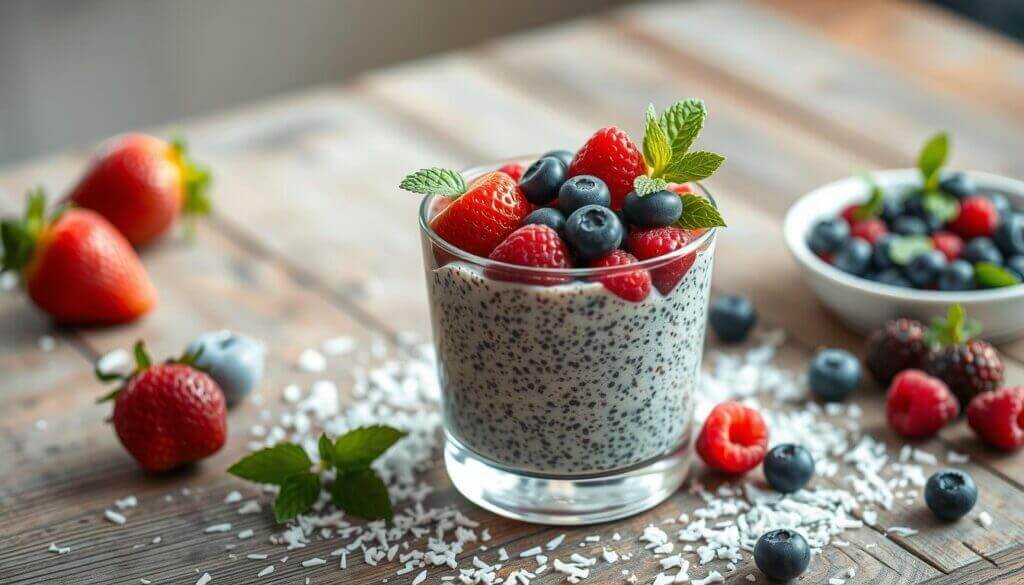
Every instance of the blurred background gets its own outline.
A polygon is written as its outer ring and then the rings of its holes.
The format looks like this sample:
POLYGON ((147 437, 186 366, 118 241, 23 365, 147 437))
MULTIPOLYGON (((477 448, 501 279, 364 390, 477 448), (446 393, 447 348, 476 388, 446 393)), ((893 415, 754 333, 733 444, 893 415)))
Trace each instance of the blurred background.
MULTIPOLYGON (((630 0, 520 0, 513 2, 462 0, 187 0, 161 2, 130 0, 0 0, 0 163, 18 160, 65 147, 87 144, 120 131, 191 117, 300 87, 343 80, 365 70, 479 42, 495 36, 558 21, 630 0)), ((1024 38, 1024 0, 931 0, 1012 36, 1024 38)))

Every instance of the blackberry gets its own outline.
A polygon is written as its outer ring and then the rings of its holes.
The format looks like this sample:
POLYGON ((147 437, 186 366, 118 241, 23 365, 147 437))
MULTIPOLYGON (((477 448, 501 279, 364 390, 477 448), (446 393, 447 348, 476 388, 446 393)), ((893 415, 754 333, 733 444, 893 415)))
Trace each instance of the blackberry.
POLYGON ((911 319, 901 318, 886 323, 882 328, 875 331, 868 337, 865 355, 865 365, 878 385, 886 388, 897 374, 906 369, 922 367, 928 352, 927 336, 928 330, 922 323, 911 319))
POLYGON ((963 411, 973 397, 981 393, 997 389, 1003 380, 1004 366, 996 349, 990 343, 972 337, 980 333, 981 327, 977 322, 967 320, 962 306, 958 304, 950 308, 946 319, 936 321, 929 333, 929 338, 935 345, 925 360, 924 370, 931 375, 942 380, 957 397, 963 411))

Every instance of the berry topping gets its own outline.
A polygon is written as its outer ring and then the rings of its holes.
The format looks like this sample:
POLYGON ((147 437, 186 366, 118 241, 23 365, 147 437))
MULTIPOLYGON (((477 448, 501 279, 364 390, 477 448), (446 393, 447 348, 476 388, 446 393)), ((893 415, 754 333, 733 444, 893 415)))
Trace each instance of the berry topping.
POLYGON ((998 353, 993 346, 984 341, 971 338, 981 332, 981 325, 974 321, 968 320, 961 305, 957 304, 950 308, 946 319, 936 321, 929 333, 929 338, 936 346, 929 353, 925 362, 925 371, 942 380, 959 400, 961 407, 965 407, 975 395, 998 388, 1002 381, 1004 368, 998 353))
POLYGON ((553 229, 561 235, 564 235, 566 219, 564 215, 557 209, 548 207, 543 207, 531 212, 523 221, 523 225, 535 224, 546 225, 553 229))
POLYGON ((929 232, 929 225, 922 218, 911 215, 901 215, 894 220, 892 224, 892 231, 898 234, 905 235, 927 235, 929 232))
POLYGON ((567 218, 565 232, 569 245, 576 257, 585 263, 594 261, 605 256, 619 247, 624 236, 624 229, 618 217, 609 208, 597 205, 589 205, 580 208, 575 211, 567 218))
POLYGON ((924 489, 924 496, 927 506, 939 520, 954 521, 966 515, 975 506, 978 496, 978 489, 972 477, 961 470, 945 469, 936 472, 928 479, 924 489))
MULTIPOLYGON (((627 247, 632 254, 640 260, 646 260, 664 255, 685 247, 695 239, 694 232, 676 227, 663 227, 665 228, 639 229, 633 230, 628 237, 627 247)), ((657 290, 665 295, 672 291, 696 260, 695 253, 691 253, 651 269, 652 282, 657 290)))
POLYGON ((892 246, 898 237, 892 234, 888 234, 880 239, 875 245, 872 251, 872 266, 879 271, 894 268, 894 264, 890 255, 892 246))
POLYGON ((712 300, 709 310, 709 321, 712 329, 720 341, 727 343, 737 343, 745 340, 755 324, 757 319, 756 309, 751 301, 744 297, 737 295, 721 295, 712 300))
POLYGON ((726 402, 716 406, 707 417, 696 442, 696 450, 705 463, 711 468, 728 473, 735 474, 745 473, 760 464, 766 455, 768 439, 768 430, 760 414, 755 410, 736 402, 726 402))
POLYGON ((1004 254, 1008 256, 1019 255, 1024 254, 1024 215, 1018 214, 1009 214, 999 226, 994 235, 994 240, 1004 254))
POLYGON ((959 414, 959 405, 956 398, 942 381, 932 377, 919 370, 911 369, 902 372, 895 377, 888 390, 887 403, 887 418, 891 427, 899 434, 908 437, 926 437, 934 434, 959 414))
POLYGON ((869 267, 872 257, 872 247, 868 242, 858 237, 852 237, 832 256, 832 264, 837 268, 847 273, 859 276, 864 274, 869 267))
POLYGON ((647 228, 668 226, 674 224, 681 216, 683 209, 683 202, 678 193, 666 190, 662 190, 645 195, 640 195, 635 191, 631 191, 624 200, 622 210, 630 225, 647 228))
MULTIPOLYGON (((610 204, 613 209, 619 209, 627 193, 633 189, 633 183, 636 176, 647 174, 647 169, 643 156, 625 132, 614 127, 600 129, 578 150, 568 168, 568 176, 590 175, 598 177, 607 185, 610 193, 610 204)), ((568 214, 572 211, 562 210, 568 214)))
POLYGON ((1000 219, 998 210, 989 198, 978 196, 973 196, 965 199, 961 204, 959 214, 950 225, 950 230, 966 239, 991 236, 995 231, 1000 219))
POLYGON ((607 186, 601 179, 588 175, 581 175, 570 178, 563 183, 558 193, 558 208, 567 216, 576 210, 587 205, 597 205, 606 207, 610 206, 611 196, 607 186))
MULTIPOLYGON (((647 270, 643 268, 594 278, 608 290, 617 296, 627 301, 638 302, 644 300, 649 294, 651 287, 651 276, 647 270)), ((630 265, 637 262, 637 258, 622 250, 614 250, 606 256, 590 264, 592 268, 630 265)))
POLYGON ((530 203, 537 205, 545 205, 554 200, 559 195, 559 189, 566 180, 566 167, 559 159, 552 157, 542 157, 526 169, 519 181, 519 186, 523 194, 530 203))
POLYGON ((875 273, 871 278, 876 282, 891 286, 907 288, 912 288, 912 284, 906 278, 898 268, 886 268, 875 273))
POLYGON ((873 245, 877 243, 881 238, 885 236, 888 232, 885 222, 880 219, 873 218, 855 222, 851 228, 851 234, 853 237, 860 238, 873 245))
POLYGON ((559 160, 568 168, 576 154, 567 150, 553 150, 543 154, 540 158, 552 157, 559 160))
POLYGON ((1003 255, 992 239, 985 237, 978 237, 967 242, 963 251, 963 258, 969 262, 973 263, 986 262, 998 265, 1003 263, 1004 259, 1003 255))
POLYGON ((794 530, 786 528, 780 528, 764 533, 757 541, 754 548, 754 560, 759 570, 772 580, 779 581, 789 581, 795 579, 806 571, 811 557, 810 549, 806 540, 803 536, 794 530))
POLYGON ((810 388, 815 395, 826 402, 842 401, 859 386, 862 378, 860 363, 854 355, 842 349, 825 349, 817 353, 811 361, 808 372, 808 383, 810 388))
POLYGON ((815 470, 814 460, 809 451, 802 446, 793 444, 782 444, 774 447, 767 453, 763 463, 764 474, 769 484, 777 491, 783 493, 792 493, 805 487, 813 475, 815 470))
POLYGON ((910 282, 919 288, 934 287, 940 274, 947 264, 945 256, 939 251, 932 249, 916 255, 905 268, 906 275, 910 282))
POLYGON ((975 272, 973 266, 967 261, 958 259, 953 261, 940 272, 938 280, 938 289, 945 291, 963 291, 975 289, 975 272))
POLYGON ((811 250, 817 254, 833 253, 839 250, 850 238, 850 229, 848 223, 836 218, 829 218, 820 221, 815 224, 812 229, 808 239, 808 244, 811 250))
POLYGON ((950 175, 944 178, 939 182, 938 186, 940 190, 959 199, 964 199, 973 195, 977 190, 975 183, 963 173, 958 172, 950 175))
POLYGON ((878 385, 887 387, 894 377, 901 371, 914 368, 919 369, 923 367, 925 358, 928 352, 928 345, 927 341, 928 329, 918 321, 902 318, 886 323, 882 328, 875 331, 868 337, 865 355, 865 365, 878 385))
POLYGON ((855 204, 846 206, 842 209, 839 215, 851 228, 857 221, 856 217, 862 205, 855 204))
POLYGON ((963 253, 964 245, 964 241, 957 235, 947 231, 936 231, 932 236, 932 241, 935 248, 941 252, 950 261, 960 258, 963 253))
MULTIPOLYGON (((565 243, 555 230, 545 225, 532 224, 523 226, 516 230, 497 246, 489 256, 490 259, 520 266, 539 268, 571 268, 570 253, 565 243)), ((560 276, 532 273, 528 271, 512 270, 491 266, 487 271, 488 276, 497 280, 515 281, 545 286, 560 284, 566 282, 566 278, 560 276)))
POLYGON ((518 182, 522 176, 525 170, 525 166, 521 163, 509 163, 499 168, 498 171, 503 172, 511 177, 514 181, 518 182))
POLYGON ((1024 387, 1008 387, 982 393, 972 399, 967 409, 968 424, 986 444, 1004 450, 1014 450, 1024 446, 1024 387))

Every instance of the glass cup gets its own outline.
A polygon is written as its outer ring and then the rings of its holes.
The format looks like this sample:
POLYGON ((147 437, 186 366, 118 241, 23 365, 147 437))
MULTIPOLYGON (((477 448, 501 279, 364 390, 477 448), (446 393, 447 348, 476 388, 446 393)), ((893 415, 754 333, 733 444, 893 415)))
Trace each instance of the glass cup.
MULTIPOLYGON (((426 197, 420 207, 419 218, 446 433, 445 462, 451 481, 463 495, 481 507, 513 519, 546 524, 579 525, 617 520, 653 507, 671 495, 683 482, 690 466, 693 405, 698 389, 716 232, 710 228, 685 247, 664 256, 628 266, 566 269, 537 269, 501 263, 464 252, 445 242, 429 226, 430 219, 444 206, 444 197, 426 197), (599 281, 642 268, 650 271, 654 285, 646 298, 636 303, 611 294, 599 281)), ((515 160, 469 169, 463 173, 468 180, 515 160)))

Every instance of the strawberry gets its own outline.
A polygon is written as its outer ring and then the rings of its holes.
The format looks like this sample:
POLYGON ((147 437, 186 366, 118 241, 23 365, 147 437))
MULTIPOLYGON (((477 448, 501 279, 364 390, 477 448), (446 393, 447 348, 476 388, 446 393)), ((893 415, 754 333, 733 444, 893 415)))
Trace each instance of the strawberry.
MULTIPOLYGON (((647 229, 639 229, 631 232, 627 240, 627 247, 632 254, 641 261, 665 255, 686 246, 697 237, 693 231, 670 226, 666 227, 647 229)), ((696 258, 695 252, 669 262, 650 270, 653 284, 663 295, 669 294, 692 266, 696 258)))
POLYGON ((109 221, 135 246, 141 246, 167 232, 179 215, 200 215, 210 212, 210 202, 206 192, 210 178, 208 173, 198 165, 187 158, 184 145, 179 142, 169 142, 144 134, 129 134, 115 140, 93 164, 72 191, 68 199, 77 206, 94 210, 109 221))
MULTIPOLYGON (((572 268, 570 251, 556 231, 548 226, 539 224, 529 224, 519 228, 494 249, 488 258, 501 262, 525 267, 548 268, 572 268)), ((568 282, 566 277, 525 272, 521 270, 513 270, 496 267, 487 268, 488 277, 498 280, 513 281, 544 286, 549 286, 568 282)))
POLYGON ((523 195, 516 181, 504 172, 490 172, 476 179, 468 186, 460 173, 446 169, 431 168, 418 171, 406 177, 400 185, 402 189, 416 193, 449 197, 454 199, 434 215, 429 224, 435 233, 449 243, 471 254, 486 257, 504 240, 521 225, 522 221, 533 209, 523 195))
POLYGON ((961 257, 964 246, 964 241, 957 235, 947 231, 937 231, 932 234, 932 239, 934 247, 941 252, 950 262, 961 257))
POLYGON ((511 163, 504 165, 498 169, 499 172, 503 172, 509 175, 514 181, 518 182, 522 176, 525 170, 525 166, 521 163, 511 163))
POLYGON ((852 224, 851 233, 852 237, 858 237, 866 241, 873 246, 883 237, 889 232, 884 221, 876 218, 869 219, 856 221, 852 224))
POLYGON ((0 226, 4 251, 1 269, 20 271, 29 296, 36 305, 59 322, 67 324, 113 324, 134 320, 152 309, 156 302, 156 292, 137 255, 127 240, 104 218, 91 210, 71 208, 48 220, 44 217, 45 197, 40 191, 30 194, 26 216, 20 220, 4 220, 0 226))
POLYGON ((124 378, 96 371, 102 381, 121 380, 121 386, 100 400, 114 400, 113 424, 120 442, 147 472, 164 472, 204 458, 218 451, 225 443, 227 434, 226 405, 222 391, 209 375, 191 366, 198 354, 187 355, 179 360, 153 365, 141 341, 135 345, 136 370, 124 378))
POLYGON ((578 151, 569 166, 567 176, 592 175, 602 179, 607 185, 611 194, 611 209, 616 210, 621 209, 624 198, 632 190, 635 177, 647 174, 647 167, 642 154, 624 131, 614 127, 599 129, 578 151))
MULTIPOLYGON (((627 301, 638 302, 643 300, 648 296, 651 286, 651 274, 644 268, 595 278, 608 290, 617 296, 627 301)), ((589 265, 593 268, 630 265, 636 263, 637 259, 626 251, 616 250, 589 265)))
POLYGON ((999 212, 993 203, 989 198, 981 196, 974 196, 964 199, 960 206, 960 211, 956 218, 949 225, 950 230, 965 239, 971 239, 977 237, 990 237, 995 231, 1000 221, 999 212))

